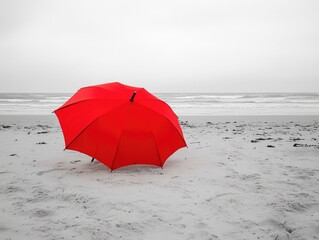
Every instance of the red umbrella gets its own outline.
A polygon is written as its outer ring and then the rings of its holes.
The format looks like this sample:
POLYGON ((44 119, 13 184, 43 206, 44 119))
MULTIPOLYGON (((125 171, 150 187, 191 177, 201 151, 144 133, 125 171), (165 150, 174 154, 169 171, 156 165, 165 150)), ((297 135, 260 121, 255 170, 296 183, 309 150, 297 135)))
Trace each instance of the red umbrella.
POLYGON ((86 154, 108 166, 111 170, 128 165, 137 164, 150 164, 162 167, 169 156, 179 149, 186 146, 182 131, 178 121, 178 118, 169 106, 163 101, 151 94, 143 88, 139 88, 125 85, 116 82, 86 87, 82 88, 76 93, 64 104, 61 107, 54 111, 58 118, 63 132, 66 149, 75 150, 86 154))

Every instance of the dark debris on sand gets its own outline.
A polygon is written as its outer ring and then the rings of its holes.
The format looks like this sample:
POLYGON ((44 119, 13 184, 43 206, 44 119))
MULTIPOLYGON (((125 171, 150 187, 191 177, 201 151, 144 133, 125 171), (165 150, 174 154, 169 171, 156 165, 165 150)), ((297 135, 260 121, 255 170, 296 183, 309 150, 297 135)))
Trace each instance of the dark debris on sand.
POLYGON ((10 125, 1 125, 1 128, 5 129, 13 127, 10 125))
POLYGON ((319 148, 319 145, 309 144, 304 144, 296 143, 292 146, 295 147, 314 147, 319 148))
POLYGON ((36 124, 36 127, 41 128, 44 130, 44 129, 51 128, 51 126, 47 125, 38 124, 37 126, 36 124))
POLYGON ((189 124, 189 122, 187 121, 182 121, 180 122, 181 126, 192 128, 195 128, 195 125, 189 124))

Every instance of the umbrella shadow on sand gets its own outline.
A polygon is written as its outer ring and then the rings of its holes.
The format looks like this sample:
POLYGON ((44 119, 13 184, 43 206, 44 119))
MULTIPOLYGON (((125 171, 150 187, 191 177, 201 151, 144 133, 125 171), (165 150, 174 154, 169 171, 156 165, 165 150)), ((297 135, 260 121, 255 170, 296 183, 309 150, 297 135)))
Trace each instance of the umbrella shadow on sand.
POLYGON ((110 171, 112 170, 108 168, 103 164, 97 161, 96 161, 92 163, 91 162, 80 165, 77 169, 77 170, 89 173, 92 172, 96 173, 99 172, 107 172, 110 174, 120 174, 124 173, 127 174, 132 173, 137 173, 141 174, 142 173, 146 173, 163 174, 167 169, 176 167, 173 167, 179 164, 177 163, 172 159, 174 161, 171 161, 165 164, 165 169, 159 167, 154 165, 148 164, 139 164, 126 166, 110 171))
POLYGON ((175 169, 179 168, 183 158, 177 157, 173 157, 166 162, 164 168, 159 167, 151 164, 138 164, 125 166, 111 171, 111 169, 106 166, 102 163, 98 161, 93 162, 84 160, 73 160, 69 161, 65 160, 61 161, 57 164, 57 167, 39 172, 38 176, 46 173, 58 171, 64 171, 73 172, 78 174, 97 175, 107 175, 130 174, 135 174, 135 173, 148 175, 149 174, 162 175, 171 172, 170 169, 175 169))

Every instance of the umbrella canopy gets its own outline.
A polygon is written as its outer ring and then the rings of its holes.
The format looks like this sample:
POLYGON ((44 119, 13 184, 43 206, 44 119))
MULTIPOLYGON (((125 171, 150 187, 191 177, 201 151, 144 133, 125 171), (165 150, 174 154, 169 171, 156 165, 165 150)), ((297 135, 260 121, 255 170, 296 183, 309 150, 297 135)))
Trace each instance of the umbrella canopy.
POLYGON ((128 165, 137 164, 150 164, 162 167, 169 156, 179 149, 186 146, 182 131, 177 117, 168 104, 151 94, 143 88, 129 86, 116 82, 86 87, 82 88, 76 93, 64 104, 54 112, 58 118, 63 132, 65 143, 65 148, 78 151, 86 154, 98 160, 110 168, 111 170, 128 165))

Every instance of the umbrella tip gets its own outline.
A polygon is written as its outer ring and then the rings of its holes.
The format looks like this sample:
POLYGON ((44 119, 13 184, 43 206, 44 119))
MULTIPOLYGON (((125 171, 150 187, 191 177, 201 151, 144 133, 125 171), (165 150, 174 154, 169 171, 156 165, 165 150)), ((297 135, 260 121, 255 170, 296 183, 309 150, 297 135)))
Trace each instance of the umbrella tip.
POLYGON ((130 97, 130 102, 133 102, 134 99, 136 94, 136 91, 134 91, 134 92, 131 98, 130 97))

